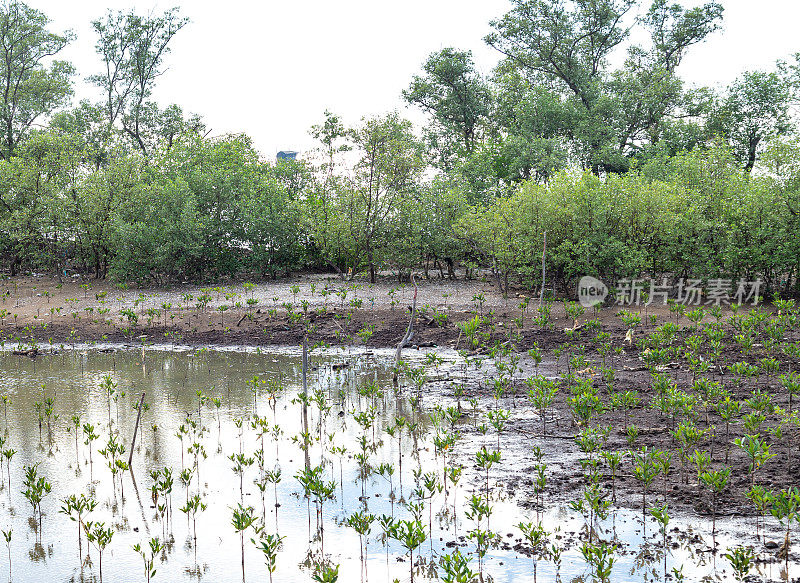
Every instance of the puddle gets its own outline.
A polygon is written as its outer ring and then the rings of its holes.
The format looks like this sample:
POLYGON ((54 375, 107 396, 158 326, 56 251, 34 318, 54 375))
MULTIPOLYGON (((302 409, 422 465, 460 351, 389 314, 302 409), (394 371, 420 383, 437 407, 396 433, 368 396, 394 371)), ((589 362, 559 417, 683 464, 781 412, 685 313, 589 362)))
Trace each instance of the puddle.
MULTIPOLYGON (((309 406, 310 466, 323 465, 323 482, 335 482, 335 498, 324 503, 320 519, 295 476, 303 469, 301 405, 295 400, 301 390, 301 356, 298 348, 201 350, 176 346, 123 349, 99 344, 30 358, 0 352, 0 393, 11 397, 7 410, 8 433, 3 449, 16 449, 0 492, 0 528, 11 529, 11 579, 17 581, 99 581, 99 554, 92 546, 88 564, 85 536, 79 553, 77 524, 59 511, 63 497, 84 494, 98 501, 90 520, 103 522, 115 532, 102 557, 103 581, 124 583, 144 581, 144 563, 131 546, 157 536, 168 545, 155 559, 156 581, 241 581, 241 545, 230 518, 240 502, 264 518, 265 530, 285 537, 273 578, 276 583, 311 579, 309 562, 324 555, 339 568, 339 582, 361 581, 360 536, 344 522, 357 510, 409 520, 411 513, 397 498, 414 499, 415 471, 442 477, 443 460, 433 440, 436 433, 429 415, 435 405, 454 405, 450 383, 464 371, 455 352, 439 352, 445 362, 427 371, 429 378, 447 379, 427 384, 422 402, 414 406, 410 386, 396 394, 392 380, 393 351, 341 349, 310 355, 309 387, 324 398, 325 414, 316 403, 309 406), (127 448, 136 422, 136 406, 143 391, 147 405, 133 458, 134 484, 128 471, 114 481, 102 454, 112 429, 127 448), (53 485, 42 503, 41 531, 22 492, 23 467, 38 463, 38 473, 53 485), (254 413, 264 418, 268 428, 263 439, 264 471, 280 469, 280 483, 265 488, 264 503, 255 482, 263 475, 255 456, 263 442, 249 423, 254 413), (174 483, 164 520, 153 500, 151 472, 171 467, 174 483), (197 492, 208 508, 196 516, 197 544, 193 544, 191 520, 179 509, 197 492), (362 478, 357 457, 363 440, 367 447, 366 460, 373 469, 387 463, 395 469, 391 478, 373 473, 362 478), (196 441, 205 451, 187 489, 179 480, 180 469, 194 466, 194 456, 186 450, 196 441), (76 443, 72 418, 94 425, 91 466, 82 430, 76 443), (239 478, 228 455, 240 453, 254 460, 239 478), (49 428, 45 414, 40 425, 37 404, 49 397, 55 400, 49 428), (402 416, 407 428, 399 440, 385 432, 402 416), (176 433, 192 422, 206 429, 180 440, 176 433), (102 383, 107 375, 116 383, 117 399, 109 399, 102 383), (359 414, 374 415, 374 423, 364 431, 356 419, 359 414), (273 401, 269 381, 281 386, 273 401), (197 390, 209 399, 200 408, 197 390), (324 540, 320 540, 317 521, 323 522, 324 540), (235 420, 243 420, 241 436, 235 420), (413 435, 408 424, 418 424, 413 435)), ((563 550, 559 570, 550 559, 537 562, 537 581, 592 581, 577 538, 586 521, 549 490, 541 517, 529 505, 533 492, 504 486, 529 456, 533 444, 542 446, 550 471, 576 467, 577 454, 571 443, 554 445, 509 430, 501 435, 503 459, 490 470, 491 527, 502 544, 488 551, 482 570, 487 581, 533 582, 532 558, 513 549, 522 541, 515 523, 540 519, 547 530, 561 529, 550 541, 563 550)), ((446 461, 465 467, 457 487, 425 498, 419 521, 430 536, 413 554, 422 561, 414 580, 426 580, 439 557, 456 546, 469 555, 472 571, 479 570, 473 541, 463 538, 475 524, 464 515, 471 495, 484 496, 485 474, 475 466, 475 450, 496 445, 495 434, 481 435, 468 418, 460 420, 462 434, 446 461)), ((664 579, 663 540, 651 518, 644 535, 639 512, 619 510, 597 525, 601 538, 620 542, 610 581, 655 581, 664 579)), ((734 580, 727 560, 710 552, 710 525, 691 517, 676 517, 669 524, 667 572, 682 565, 685 581, 734 580)), ((410 580, 408 554, 394 539, 385 547, 377 521, 367 539, 366 572, 369 581, 410 580)), ((718 520, 719 549, 737 544, 756 545, 752 520, 718 520)), ((252 529, 245 536, 245 580, 268 581, 263 555, 251 543, 252 529)), ((780 579, 782 564, 761 565, 765 578, 780 579)), ((414 368, 424 364, 425 352, 407 352, 414 368)), ((0 574, 9 566, 7 556, 0 548, 0 574)), ((520 403, 512 416, 532 414, 520 403)), ((791 576, 800 575, 800 566, 790 563, 791 576)), ((477 403, 481 412, 491 405, 491 399, 477 403)), ((771 539, 780 538, 776 524, 771 539)))

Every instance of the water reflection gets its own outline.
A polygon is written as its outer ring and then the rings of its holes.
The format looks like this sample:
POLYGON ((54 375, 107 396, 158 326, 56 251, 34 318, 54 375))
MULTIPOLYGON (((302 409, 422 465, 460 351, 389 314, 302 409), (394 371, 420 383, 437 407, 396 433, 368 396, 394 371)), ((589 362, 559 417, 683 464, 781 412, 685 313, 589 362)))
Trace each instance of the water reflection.
MULTIPOLYGON (((0 528, 12 530, 10 567, 15 581, 99 581, 100 550, 61 509, 63 499, 74 494, 97 502, 85 518, 114 532, 102 555, 104 581, 143 582, 144 562, 132 547, 158 537, 163 546, 154 559, 158 581, 241 581, 242 540, 248 581, 268 580, 265 555, 249 542, 257 536, 251 527, 243 537, 232 526, 233 510, 250 508, 263 532, 286 537, 275 561, 274 582, 310 580, 314 563, 340 564, 339 581, 402 581, 440 576, 439 558, 459 548, 477 571, 476 541, 467 534, 478 525, 497 533, 481 561, 481 571, 496 581, 523 582, 536 581, 588 581, 592 578, 580 548, 584 517, 548 500, 558 494, 547 490, 531 512, 518 505, 534 498, 532 489, 508 493, 502 483, 517 460, 528 459, 534 442, 522 434, 483 435, 478 428, 488 404, 480 401, 447 419, 446 408, 454 405, 452 384, 465 369, 452 353, 428 375, 446 380, 425 385, 425 400, 414 399, 413 380, 400 392, 392 384, 391 353, 337 352, 311 356, 308 432, 302 431, 301 358, 295 349, 264 352, 225 350, 108 350, 89 348, 30 358, 0 353, 4 440, 0 528), (409 520, 416 514, 427 539, 411 553, 389 533, 390 518, 409 520), (515 524, 539 519, 550 534, 546 554, 534 562, 515 524), (42 501, 41 523, 22 491, 25 467, 34 467, 52 488, 42 501), (476 465, 475 451, 501 443, 502 459, 487 474, 476 465), (124 471, 142 393, 145 397, 131 471, 124 471), (468 519, 469 505, 484 500, 489 482, 490 517, 468 519), (366 534, 358 534, 352 516, 374 517, 366 534), (449 443, 445 437, 457 429, 462 437, 449 443), (328 488, 306 488, 305 478, 328 488), (302 447, 308 444, 308 466, 302 447)), ((730 577, 725 562, 704 551, 709 532, 688 533, 686 520, 671 523, 666 557, 658 528, 652 521, 644 534, 637 512, 611 512, 607 518, 590 520, 598 538, 619 544, 611 581, 657 581, 681 565, 687 581, 730 577)), ((569 465, 567 457, 544 456, 550 472, 569 465)), ((718 534, 721 548, 733 540, 718 534)), ((520 405, 513 414, 526 414, 520 405)))

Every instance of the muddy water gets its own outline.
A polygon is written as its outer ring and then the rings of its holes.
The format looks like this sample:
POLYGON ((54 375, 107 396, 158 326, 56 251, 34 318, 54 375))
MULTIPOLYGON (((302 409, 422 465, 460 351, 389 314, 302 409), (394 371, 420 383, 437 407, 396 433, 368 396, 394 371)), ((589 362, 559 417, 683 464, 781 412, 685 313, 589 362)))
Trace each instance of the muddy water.
MULTIPOLYGON (((145 581, 142 559, 131 547, 157 536, 168 545, 156 559, 156 581, 242 581, 240 538, 231 525, 232 508, 251 505, 267 531, 285 536, 273 581, 311 581, 309 562, 322 556, 340 566, 339 582, 361 581, 360 536, 343 522, 357 509, 404 519, 411 517, 399 498, 413 499, 414 471, 441 473, 442 459, 436 455, 428 412, 434 404, 451 405, 449 386, 462 369, 456 354, 445 354, 446 362, 428 376, 449 379, 428 384, 423 401, 412 406, 409 388, 398 394, 392 389, 390 352, 338 351, 311 355, 309 385, 325 397, 326 414, 315 403, 309 407, 310 431, 316 438, 309 451, 310 465, 324 464, 324 481, 335 482, 335 498, 324 505, 321 517, 324 535, 320 538, 314 505, 308 506, 295 475, 306 463, 300 447, 301 405, 294 401, 301 389, 301 357, 295 349, 264 351, 231 350, 83 348, 28 358, 0 352, 0 392, 11 399, 0 420, 7 432, 4 448, 17 450, 4 474, 0 496, 0 529, 12 528, 10 578, 14 581, 99 581, 99 552, 84 539, 79 553, 77 525, 59 512, 61 499, 72 494, 92 496, 99 504, 89 518, 112 528, 115 534, 101 557, 103 581, 123 583, 145 581), (245 469, 241 482, 228 455, 241 451, 251 458, 262 444, 249 422, 253 414, 265 417, 271 431, 264 438, 264 469, 282 471, 277 488, 267 487, 264 500, 254 482, 261 473, 256 463, 245 469), (135 407, 144 392, 146 405, 133 458, 133 470, 114 481, 101 451, 113 430, 128 448, 136 419, 135 407), (41 527, 22 493, 23 467, 36 464, 53 489, 43 500, 41 527), (152 471, 172 467, 171 517, 162 518, 151 494, 152 471), (392 480, 373 474, 362 479, 355 456, 361 438, 378 444, 368 457, 371 468, 385 462, 396 467, 392 480), (208 506, 196 516, 197 540, 194 544, 191 523, 179 508, 196 492, 208 506), (187 490, 177 477, 182 468, 194 467, 194 458, 186 449, 195 441, 206 451, 187 490), (383 431, 400 416, 419 426, 415 434, 404 433, 399 443, 383 431), (73 415, 93 425, 98 438, 89 449, 81 430, 76 447, 73 415), (179 439, 176 432, 191 421, 204 428, 199 437, 179 439), (372 410, 376 413, 374 427, 363 431, 353 414, 372 410), (54 398, 53 415, 40 421, 36 405, 54 398), (273 402, 268 383, 252 384, 254 375, 262 381, 278 380, 281 390, 273 402), (110 399, 101 385, 107 375, 116 383, 116 399, 110 399), (375 382, 382 390, 381 396, 363 396, 364 388, 375 382), (221 401, 199 404, 198 392, 221 401), (346 453, 330 453, 333 446, 346 448, 346 453), (402 450, 403 474, 397 468, 402 450)), ((475 467, 474 452, 483 444, 493 444, 467 421, 449 462, 465 466, 458 486, 427 501, 421 517, 427 531, 430 520, 434 534, 413 555, 422 559, 414 580, 431 576, 430 565, 456 545, 471 557, 471 569, 479 570, 473 542, 464 537, 475 524, 465 516, 465 501, 482 486, 484 477, 475 467)), ((531 493, 510 491, 493 482, 513 473, 515 464, 529 459, 530 437, 502 435, 504 461, 492 471, 492 526, 502 544, 488 551, 482 570, 495 581, 533 582, 532 560, 512 550, 521 535, 513 524, 538 517, 520 506, 531 493)), ((649 581, 662 579, 664 567, 661 539, 652 521, 644 534, 639 514, 620 510, 601 523, 602 537, 620 542, 611 581, 649 581)), ((708 553, 710 527, 695 520, 673 518, 667 570, 682 566, 687 581, 732 578, 727 561, 708 553)), ((547 559, 538 563, 538 581, 591 580, 576 534, 584 520, 561 501, 552 503, 540 518, 547 530, 561 529, 550 540, 564 550, 559 568, 547 559)), ((367 539, 365 567, 368 581, 409 580, 409 564, 405 551, 395 540, 384 546, 377 521, 367 539)), ((251 543, 252 529, 245 536, 245 580, 268 581, 263 555, 251 543)), ((739 542, 753 544, 750 524, 721 521, 720 548, 739 542)), ((562 468, 571 452, 560 451, 555 458, 544 461, 562 468)), ((8 555, 0 551, 0 578, 9 572, 8 555)), ((780 566, 765 566, 765 575, 780 578, 780 566)), ((411 364, 421 365, 421 354, 411 364)))

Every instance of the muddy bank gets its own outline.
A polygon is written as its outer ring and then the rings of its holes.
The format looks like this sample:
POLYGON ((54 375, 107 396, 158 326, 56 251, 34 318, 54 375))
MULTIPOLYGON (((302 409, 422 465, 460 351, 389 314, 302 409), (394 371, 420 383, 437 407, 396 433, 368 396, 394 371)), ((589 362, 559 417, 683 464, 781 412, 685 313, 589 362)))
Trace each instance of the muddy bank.
MULTIPOLYGON (((254 285, 208 286, 185 285, 166 289, 130 289, 102 281, 69 280, 62 283, 52 276, 39 275, 0 281, 0 333, 5 338, 34 338, 39 341, 65 342, 103 340, 125 342, 145 336, 147 342, 179 342, 195 345, 298 345, 307 332, 312 341, 335 345, 355 344, 376 347, 396 346, 408 326, 414 293, 413 286, 385 280, 374 285, 361 282, 344 282, 335 278, 315 275, 254 285)), ((523 297, 502 298, 488 282, 435 280, 419 282, 414 345, 456 346, 458 332, 455 323, 471 318, 473 309, 485 314, 494 313, 498 319, 513 318, 523 297)))
MULTIPOLYGON (((225 316, 234 321, 223 330, 213 320, 219 320, 219 315, 202 313, 182 315, 165 327, 154 322, 150 325, 133 327, 113 326, 94 321, 65 322, 57 321, 44 327, 33 328, 21 325, 0 327, 0 333, 7 340, 17 339, 69 344, 73 343, 106 341, 124 343, 170 343, 194 345, 255 346, 300 345, 307 333, 311 343, 322 343, 333 346, 354 344, 379 348, 396 346, 405 332, 409 319, 408 311, 352 313, 344 324, 343 314, 333 310, 323 315, 313 315, 309 318, 311 327, 291 321, 284 316, 269 318, 261 313, 254 312, 252 317, 239 321, 242 314, 230 313, 225 316), (358 334, 366 325, 374 327, 365 343, 358 334)), ((455 346, 459 330, 454 326, 439 326, 418 318, 415 325, 415 334, 411 346, 455 346)))
MULTIPOLYGON (((659 473, 648 489, 646 507, 667 502, 672 510, 711 518, 714 511, 711 491, 701 483, 697 466, 688 459, 696 451, 709 453, 708 469, 731 469, 727 485, 716 497, 716 517, 749 517, 754 521, 759 512, 747 495, 753 485, 773 491, 800 485, 800 428, 796 414, 800 399, 795 395, 791 406, 795 415, 783 415, 790 410, 790 395, 781 384, 779 375, 800 370, 799 359, 782 354, 772 355, 778 363, 778 374, 741 378, 733 374, 728 366, 743 362, 757 368, 766 355, 761 349, 745 356, 729 345, 724 348, 718 362, 702 376, 692 372, 684 362, 676 362, 660 368, 658 372, 670 381, 676 392, 692 395, 695 378, 705 378, 720 385, 733 402, 741 403, 741 412, 728 425, 711 400, 708 405, 697 401, 688 417, 703 435, 683 452, 674 432, 686 417, 658 407, 659 393, 653 386, 653 376, 645 365, 640 348, 625 340, 626 329, 607 325, 602 329, 621 350, 606 362, 607 368, 614 370, 613 388, 602 379, 602 358, 587 340, 584 344, 586 361, 582 370, 568 369, 566 354, 559 353, 567 342, 563 330, 542 334, 524 334, 520 347, 537 343, 544 361, 537 367, 527 354, 521 354, 519 377, 492 406, 512 413, 503 431, 509 441, 521 438, 522 444, 512 464, 502 467, 509 494, 535 490, 537 461, 532 449, 539 446, 553 462, 548 468, 544 502, 578 500, 588 483, 580 461, 599 459, 602 495, 616 506, 642 511, 642 483, 634 477, 632 453, 646 448, 651 452, 664 452, 670 458, 668 471, 659 473), (580 380, 591 380, 605 408, 589 424, 577 423, 570 402, 574 381, 567 380, 570 374, 580 380), (539 373, 562 380, 560 387, 546 411, 546 435, 540 412, 530 405, 526 380, 539 373), (748 434, 758 434, 773 457, 760 466, 753 477, 750 458, 734 441, 748 434), (746 426, 747 415, 753 413, 756 399, 769 397, 766 418, 754 429, 746 426), (580 450, 576 439, 587 429, 595 430, 599 444, 594 453, 580 450), (627 411, 611 407, 614 396, 627 392, 635 394, 638 402, 627 411), (601 452, 622 454, 622 463, 614 478, 601 452), (627 428, 635 427, 635 438, 628 434, 627 428)), ((496 372, 490 363, 482 365, 480 381, 474 372, 464 396, 494 397, 496 372)), ((800 336, 795 330, 786 339, 796 343, 800 336)), ((530 506, 536 507, 535 497, 530 495, 530 506)))

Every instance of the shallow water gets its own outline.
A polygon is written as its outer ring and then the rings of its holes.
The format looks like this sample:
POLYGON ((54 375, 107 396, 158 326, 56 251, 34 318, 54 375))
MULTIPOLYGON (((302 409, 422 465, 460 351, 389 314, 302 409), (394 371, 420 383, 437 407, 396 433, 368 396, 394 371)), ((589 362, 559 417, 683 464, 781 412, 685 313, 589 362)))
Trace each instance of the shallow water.
MULTIPOLYGON (((59 512, 62 498, 72 494, 92 494, 99 504, 89 519, 111 526, 115 533, 102 558, 103 581, 123 583, 145 581, 142 559, 130 547, 156 536, 169 544, 156 562, 156 581, 242 581, 240 538, 231 525, 231 510, 242 502, 264 517, 265 530, 287 537, 277 559, 274 582, 310 581, 309 559, 323 552, 313 503, 308 506, 295 474, 304 467, 304 456, 296 440, 302 428, 300 404, 292 401, 301 390, 301 358, 297 349, 247 350, 136 349, 104 351, 95 346, 30 359, 0 352, 0 394, 8 394, 6 448, 17 449, 0 491, 0 529, 12 528, 11 579, 18 582, 99 580, 99 554, 84 542, 79 555, 77 525, 59 512), (281 468, 275 511, 273 486, 266 488, 264 503, 254 482, 260 474, 256 463, 246 469, 242 480, 244 496, 228 455, 241 451, 251 457, 262 445, 248 421, 254 413, 264 417, 271 428, 279 425, 282 435, 264 437, 265 469, 281 468), (112 476, 101 454, 112 428, 128 447, 136 417, 135 407, 143 391, 147 405, 133 457, 133 470, 112 486, 112 476), (42 502, 43 519, 40 532, 30 505, 22 494, 23 466, 39 463, 38 473, 52 483, 52 491, 42 502), (192 439, 180 440, 175 433, 188 418, 207 428, 197 440, 207 453, 187 490, 177 478, 182 467, 191 467, 195 460, 186 450, 192 439), (151 496, 151 470, 173 468, 172 517, 162 521, 151 496), (208 509, 197 514, 197 546, 187 516, 179 510, 188 496, 199 491, 208 509), (93 424, 100 437, 92 445, 92 464, 81 432, 76 447, 72 416, 93 424), (36 406, 47 397, 54 397, 56 418, 39 423, 36 406), (125 394, 110 402, 100 383, 107 374, 125 394), (269 385, 248 383, 256 374, 261 381, 279 379, 282 389, 271 407, 269 385), (198 391, 222 402, 218 409, 208 402, 198 410, 198 391), (244 419, 241 440, 234 420, 244 419)), ((373 468, 382 463, 399 464, 398 442, 383 431, 399 416, 420 424, 415 435, 405 433, 400 442, 403 454, 402 496, 411 499, 416 468, 441 474, 442 460, 435 453, 428 409, 436 403, 451 405, 449 382, 429 383, 422 403, 412 407, 409 388, 397 395, 392 387, 390 351, 341 351, 310 356, 309 389, 320 389, 330 410, 323 416, 316 405, 309 406, 310 433, 323 438, 310 446, 310 465, 324 464, 325 482, 336 481, 335 498, 323 506, 324 553, 331 562, 340 565, 339 582, 360 581, 359 535, 342 523, 356 510, 407 518, 411 515, 399 501, 391 502, 392 487, 400 499, 401 480, 397 469, 391 481, 373 473, 362 481, 355 457, 360 437, 380 442, 368 458, 373 468), (362 431, 353 416, 372 407, 376 414, 374 430, 362 431), (364 397, 357 391, 374 381, 382 389, 381 397, 364 397), (348 448, 343 456, 330 453, 331 445, 348 448)), ((465 501, 483 485, 484 476, 475 469, 474 451, 495 442, 466 426, 448 462, 464 465, 464 474, 455 491, 437 494, 422 512, 422 524, 433 523, 433 536, 414 553, 428 565, 452 550, 444 545, 454 540, 464 553, 474 553, 474 543, 462 538, 474 524, 465 517, 465 501), (457 522, 451 518, 455 499, 457 522)), ((651 520, 645 537, 638 513, 621 510, 600 524, 603 539, 617 538, 623 547, 617 554, 611 581, 651 581, 663 578, 662 540, 651 520)), ((731 578, 728 562, 707 552, 710 525, 678 517, 669 524, 677 548, 670 549, 666 569, 682 565, 687 581, 731 578)), ((574 534, 583 527, 583 517, 555 503, 540 517, 547 530, 562 529, 551 540, 564 548, 559 574, 563 581, 592 580, 574 534)), ((395 540, 384 546, 376 522, 368 539, 366 568, 369 581, 409 580, 409 558, 395 540)), ((491 527, 508 547, 518 543, 517 521, 537 519, 535 513, 518 506, 531 492, 509 492, 493 484, 491 527)), ((483 571, 495 581, 533 582, 532 559, 502 547, 488 551, 483 571)), ((492 470, 492 482, 530 454, 531 438, 503 434, 503 462, 492 470)), ((252 531, 245 536, 246 581, 268 581, 262 554, 249 541, 252 531)), ((719 521, 721 549, 736 542, 753 543, 748 522, 719 521)), ((446 362, 428 375, 456 379, 461 368, 455 353, 445 353, 446 362)), ((551 560, 538 562, 538 581, 554 581, 557 571, 551 560)), ((0 551, 0 574, 8 571, 8 557, 0 551)), ((769 576, 778 579, 781 566, 767 566, 769 576)), ((414 580, 423 580, 431 571, 421 566, 414 580)), ((413 365, 421 365, 422 354, 408 353, 413 365)), ((471 555, 471 569, 478 571, 477 558, 471 555)), ((544 459, 555 467, 565 459, 544 459)))

